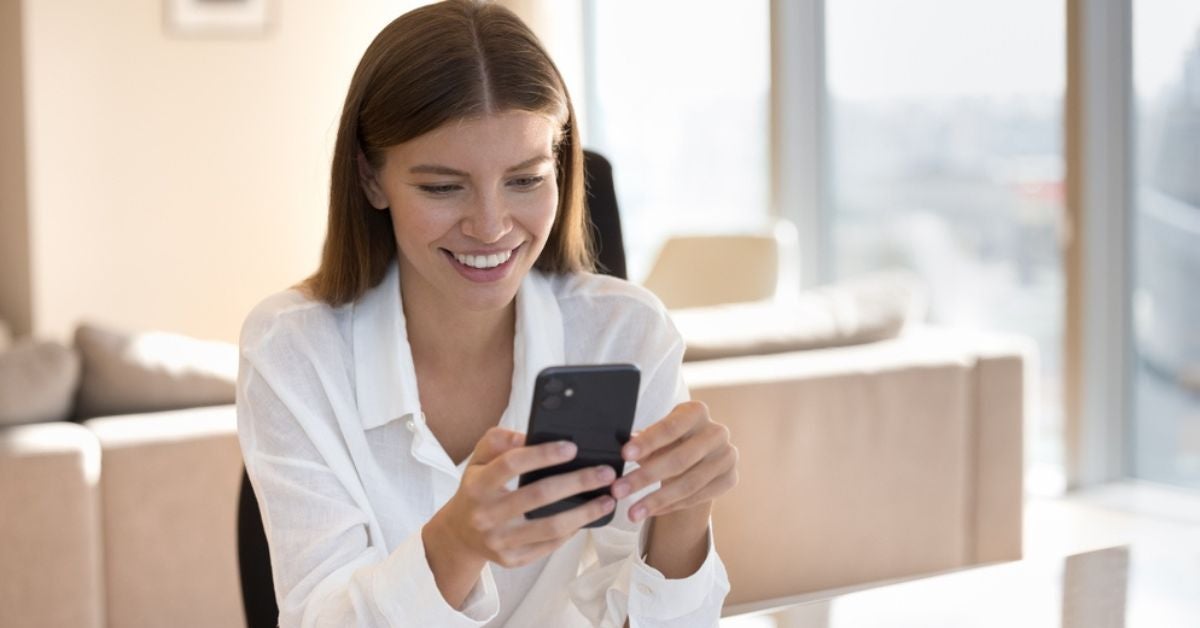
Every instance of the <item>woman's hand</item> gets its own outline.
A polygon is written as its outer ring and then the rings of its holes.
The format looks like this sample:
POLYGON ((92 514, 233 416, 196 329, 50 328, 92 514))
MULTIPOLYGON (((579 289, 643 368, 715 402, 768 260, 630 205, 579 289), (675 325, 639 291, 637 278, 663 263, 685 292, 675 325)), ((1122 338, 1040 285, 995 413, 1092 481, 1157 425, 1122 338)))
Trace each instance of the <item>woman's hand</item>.
POLYGON ((551 553, 587 524, 607 514, 615 505, 615 499, 606 495, 566 511, 544 518, 525 520, 524 513, 579 493, 609 486, 616 476, 610 466, 591 467, 545 478, 511 491, 505 486, 511 479, 527 472, 568 462, 576 456, 576 445, 566 441, 524 447, 524 434, 497 427, 490 429, 478 443, 457 492, 433 518, 441 529, 447 531, 459 546, 479 560, 486 560, 507 568, 522 566, 551 553))
POLYGON ((660 489, 641 499, 629 509, 629 518, 635 522, 650 516, 658 516, 708 503, 733 488, 738 482, 737 470, 738 450, 730 441, 730 433, 727 427, 712 420, 705 405, 696 401, 688 401, 678 405, 664 418, 633 437, 622 449, 625 460, 636 461, 641 467, 612 484, 612 496, 620 499, 656 482, 662 481, 660 489))

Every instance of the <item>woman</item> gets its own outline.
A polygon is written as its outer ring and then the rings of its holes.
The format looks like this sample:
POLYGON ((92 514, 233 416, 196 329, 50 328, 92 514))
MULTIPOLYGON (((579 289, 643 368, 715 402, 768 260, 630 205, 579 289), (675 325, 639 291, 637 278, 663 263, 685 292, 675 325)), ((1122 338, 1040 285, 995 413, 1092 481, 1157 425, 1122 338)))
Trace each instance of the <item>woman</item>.
POLYGON ((574 112, 559 73, 528 28, 502 6, 454 0, 413 10, 388 25, 365 52, 348 91, 334 154, 329 226, 320 268, 300 286, 268 298, 250 313, 242 329, 238 403, 239 438, 268 536, 282 626, 430 626, 715 625, 729 584, 708 529, 712 500, 736 484, 736 450, 703 405, 688 401, 679 368, 684 345, 658 301, 646 291, 616 279, 592 274, 585 230, 580 149, 574 112), (516 488, 519 474, 571 460, 575 452, 569 442, 524 446, 534 376, 546 365, 634 362, 643 372, 633 437, 623 450, 628 472, 617 483, 608 467, 582 469, 516 488), (570 495, 606 486, 611 494, 552 517, 526 520, 523 513, 570 495), (615 510, 612 524, 584 530, 583 525, 615 510))

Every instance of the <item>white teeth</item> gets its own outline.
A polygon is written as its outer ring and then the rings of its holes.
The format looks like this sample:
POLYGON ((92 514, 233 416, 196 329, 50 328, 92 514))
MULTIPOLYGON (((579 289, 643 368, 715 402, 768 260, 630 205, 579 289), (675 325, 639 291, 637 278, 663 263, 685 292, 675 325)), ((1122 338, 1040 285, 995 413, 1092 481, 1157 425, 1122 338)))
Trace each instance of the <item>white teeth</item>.
POLYGON ((480 269, 493 268, 507 261, 511 255, 513 251, 507 251, 502 253, 483 256, 456 254, 453 255, 459 262, 465 265, 480 269))

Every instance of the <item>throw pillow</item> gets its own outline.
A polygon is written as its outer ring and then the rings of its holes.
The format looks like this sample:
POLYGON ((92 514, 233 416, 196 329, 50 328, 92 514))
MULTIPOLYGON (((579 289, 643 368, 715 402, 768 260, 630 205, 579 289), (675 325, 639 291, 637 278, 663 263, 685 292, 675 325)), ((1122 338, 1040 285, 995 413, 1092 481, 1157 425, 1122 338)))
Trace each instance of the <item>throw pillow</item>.
POLYGON ((72 349, 54 341, 36 341, 27 337, 0 353, 0 426, 64 420, 70 417, 80 373, 80 359, 72 349))
POLYGON ((686 342, 684 361, 691 361, 858 344, 897 336, 907 323, 923 317, 925 305, 924 286, 915 275, 902 271, 887 271, 805 291, 791 301, 760 301, 671 311, 671 317, 686 342))
POLYGON ((82 359, 83 368, 76 413, 78 419, 119 414, 127 414, 233 403, 238 363, 238 347, 228 343, 200 340, 182 335, 162 332, 127 333, 86 323, 76 329, 75 344, 82 359))

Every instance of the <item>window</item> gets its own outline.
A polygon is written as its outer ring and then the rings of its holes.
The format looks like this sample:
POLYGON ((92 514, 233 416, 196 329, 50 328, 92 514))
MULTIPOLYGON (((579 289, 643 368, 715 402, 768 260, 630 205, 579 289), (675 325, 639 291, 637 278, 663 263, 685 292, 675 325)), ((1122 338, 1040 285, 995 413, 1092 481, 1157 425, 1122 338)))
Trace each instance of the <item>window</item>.
POLYGON ((1065 84, 1065 7, 1062 1, 998 0, 956 3, 933 0, 825 0, 829 152, 833 274, 840 279, 883 267, 907 266, 925 278, 930 289, 930 317, 935 324, 1019 332, 1038 341, 1041 380, 1036 413, 1028 430, 1027 460, 1032 464, 1031 489, 1060 490, 1062 483, 1062 363, 1064 287, 1061 241, 1064 227, 1062 113, 1065 84))
POLYGON ((1192 0, 1135 1, 1133 34, 1136 153, 1135 157, 1134 266, 1132 289, 1133 332, 1136 361, 1130 370, 1133 378, 1134 414, 1130 427, 1132 474, 1141 478, 1200 488, 1200 249, 1200 5, 1192 0))
POLYGON ((634 281, 644 278, 663 239, 670 234, 745 230, 766 226, 769 220, 768 113, 770 48, 767 0, 736 2, 709 0, 682 3, 672 0, 591 0, 585 4, 585 30, 587 42, 588 116, 583 144, 604 154, 613 163, 615 184, 620 199, 629 274, 634 281))

